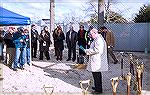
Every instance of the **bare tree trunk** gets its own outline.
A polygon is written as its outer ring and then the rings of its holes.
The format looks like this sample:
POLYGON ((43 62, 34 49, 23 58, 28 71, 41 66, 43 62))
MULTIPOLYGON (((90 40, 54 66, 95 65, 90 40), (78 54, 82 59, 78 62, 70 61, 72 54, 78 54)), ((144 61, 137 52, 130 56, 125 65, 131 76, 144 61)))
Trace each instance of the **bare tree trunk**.
POLYGON ((104 0, 98 0, 98 30, 100 30, 100 26, 101 28, 104 24, 104 0))

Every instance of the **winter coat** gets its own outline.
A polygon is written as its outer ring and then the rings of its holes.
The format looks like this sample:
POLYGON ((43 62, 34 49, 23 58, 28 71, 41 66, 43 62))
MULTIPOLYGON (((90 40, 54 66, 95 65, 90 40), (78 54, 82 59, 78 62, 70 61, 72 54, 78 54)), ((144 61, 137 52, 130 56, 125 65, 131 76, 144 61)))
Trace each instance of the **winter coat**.
POLYGON ((36 30, 33 31, 31 28, 31 45, 33 43, 37 43, 38 39, 38 31, 36 30))
POLYGON ((79 30, 78 33, 78 43, 79 47, 81 44, 85 49, 86 47, 86 37, 85 39, 86 30, 83 30, 82 36, 82 38, 80 34, 81 30, 79 30))
POLYGON ((98 37, 94 39, 90 46, 90 48, 85 50, 85 52, 88 56, 89 55, 90 58, 88 63, 87 66, 87 70, 92 72, 96 72, 107 71, 108 69, 107 54, 107 48, 106 43, 102 36, 100 34, 98 37))
POLYGON ((53 36, 54 43, 54 47, 56 47, 56 43, 57 31, 57 27, 53 32, 52 36, 53 36))
POLYGON ((48 32, 47 31, 43 37, 42 33, 40 34, 39 39, 39 44, 40 42, 39 46, 39 50, 42 51, 49 51, 49 49, 51 42, 50 37, 50 33, 48 32))
POLYGON ((30 48, 30 38, 28 33, 27 35, 24 36, 26 36, 26 40, 27 48, 30 48))
POLYGON ((14 43, 16 48, 25 48, 27 46, 26 41, 27 36, 25 35, 23 35, 19 32, 17 32, 13 34, 13 43, 14 43), (22 40, 23 40, 23 42, 19 41, 22 40))
POLYGON ((66 34, 66 41, 68 49, 70 46, 71 48, 76 47, 76 43, 78 38, 77 36, 77 32, 76 32, 73 30, 71 34, 71 40, 69 36, 70 36, 70 32, 69 30, 66 34))
POLYGON ((4 41, 6 45, 7 48, 15 48, 15 44, 13 42, 13 34, 9 33, 6 33, 4 37, 4 41))
MULTIPOLYGON (((106 39, 107 46, 113 46, 114 47, 115 46, 115 42, 114 35, 112 31, 108 30, 105 35, 107 36, 103 39, 106 39)), ((100 33, 103 35, 103 32, 100 33)))
POLYGON ((65 36, 63 32, 61 32, 60 35, 55 35, 55 48, 59 49, 58 48, 60 49, 58 50, 64 50, 64 41, 62 40, 65 40, 65 36))

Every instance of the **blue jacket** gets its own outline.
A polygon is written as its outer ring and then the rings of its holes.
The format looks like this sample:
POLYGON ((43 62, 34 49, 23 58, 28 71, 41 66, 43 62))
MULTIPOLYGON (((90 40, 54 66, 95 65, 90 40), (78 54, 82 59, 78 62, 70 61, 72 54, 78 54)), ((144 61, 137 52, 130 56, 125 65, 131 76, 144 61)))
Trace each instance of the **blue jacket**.
POLYGON ((28 45, 26 45, 26 40, 27 36, 23 35, 19 32, 15 32, 17 33, 14 33, 13 38, 13 43, 15 43, 15 47, 18 48, 24 48, 28 45), (23 40, 23 42, 20 42, 20 40, 23 40))

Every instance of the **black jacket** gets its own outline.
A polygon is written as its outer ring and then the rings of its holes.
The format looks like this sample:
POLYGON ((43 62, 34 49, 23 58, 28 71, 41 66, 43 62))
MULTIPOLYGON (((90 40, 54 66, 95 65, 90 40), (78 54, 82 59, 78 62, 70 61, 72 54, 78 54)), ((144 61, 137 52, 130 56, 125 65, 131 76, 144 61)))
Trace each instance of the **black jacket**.
POLYGON ((38 39, 38 31, 37 30, 33 31, 31 28, 31 43, 37 43, 38 39))
POLYGON ((65 36, 63 32, 61 33, 59 34, 61 35, 57 35, 57 34, 53 37, 55 37, 55 48, 57 49, 64 50, 64 41, 62 40, 65 40, 65 36))
POLYGON ((4 37, 4 41, 6 45, 7 48, 15 48, 15 44, 13 42, 13 34, 9 33, 6 33, 4 37))
POLYGON ((39 50, 42 51, 49 51, 49 49, 51 42, 50 38, 50 34, 51 33, 47 32, 46 33, 43 37, 42 32, 39 36, 39 44, 40 42, 39 46, 39 50))
POLYGON ((71 34, 71 39, 69 38, 70 34, 70 32, 69 30, 66 34, 66 39, 67 47, 70 48, 76 47, 76 43, 78 39, 77 32, 76 32, 73 30, 71 34))

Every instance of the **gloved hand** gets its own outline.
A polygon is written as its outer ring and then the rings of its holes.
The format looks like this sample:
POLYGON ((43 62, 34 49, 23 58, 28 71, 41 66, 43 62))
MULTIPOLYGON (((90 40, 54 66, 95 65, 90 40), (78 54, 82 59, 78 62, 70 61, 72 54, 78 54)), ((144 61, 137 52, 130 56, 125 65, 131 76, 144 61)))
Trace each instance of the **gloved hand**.
POLYGON ((81 44, 79 47, 79 48, 85 52, 85 50, 81 44))

